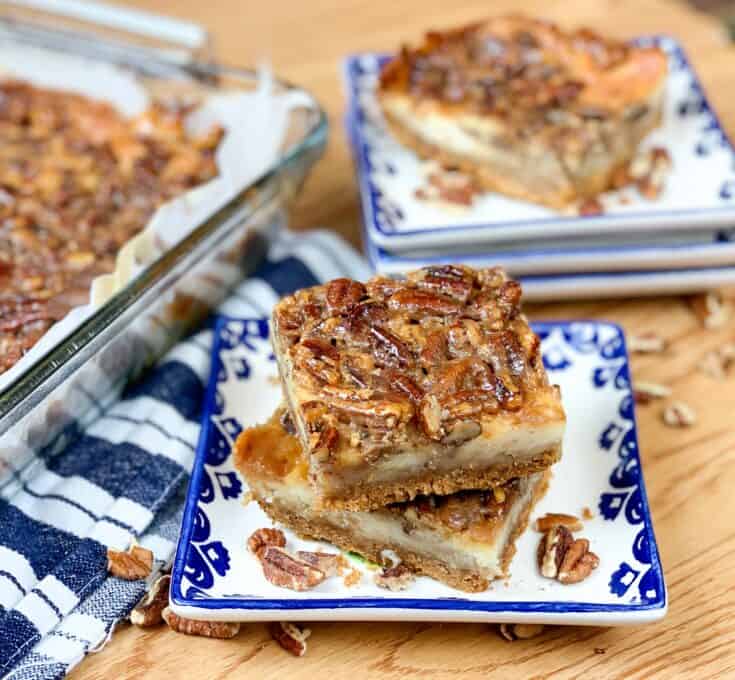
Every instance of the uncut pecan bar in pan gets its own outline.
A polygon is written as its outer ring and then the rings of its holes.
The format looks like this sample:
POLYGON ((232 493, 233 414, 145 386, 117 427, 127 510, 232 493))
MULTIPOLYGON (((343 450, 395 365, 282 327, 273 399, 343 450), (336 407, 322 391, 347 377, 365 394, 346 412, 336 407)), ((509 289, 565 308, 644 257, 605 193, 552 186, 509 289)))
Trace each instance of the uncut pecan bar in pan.
POLYGON ((453 30, 429 33, 417 48, 405 48, 382 69, 377 96, 393 136, 420 155, 457 167, 472 175, 480 186, 515 197, 560 208, 575 200, 591 197, 617 185, 643 137, 660 123, 667 70, 666 55, 656 47, 638 47, 605 38, 585 28, 567 33, 550 23, 515 15, 495 18, 453 30))
POLYGON ((402 281, 378 277, 363 284, 343 278, 295 293, 276 304, 272 319, 273 342, 288 405, 307 456, 311 482, 321 505, 358 510, 375 508, 428 493, 447 494, 470 488, 488 488, 546 468, 558 459, 565 421, 558 388, 549 384, 541 359, 540 343, 520 311, 521 287, 498 269, 475 271, 467 267, 444 266, 417 270, 402 281))
POLYGON ((110 104, 68 92, 37 87, 22 81, 1 81, 0 86, 0 374, 14 366, 54 323, 64 317, 71 308, 88 303, 90 284, 95 277, 114 270, 116 256, 123 245, 144 228, 159 205, 217 176, 215 153, 223 133, 219 127, 197 137, 188 133, 185 123, 189 109, 174 102, 155 102, 136 118, 125 118, 110 104))
POLYGON ((465 491, 447 496, 421 496, 411 501, 368 512, 317 508, 313 490, 307 479, 307 465, 299 440, 284 430, 279 412, 267 424, 246 430, 238 437, 234 449, 235 465, 244 476, 255 499, 270 518, 287 526, 303 537, 328 541, 344 550, 356 552, 377 563, 383 562, 386 555, 395 554, 408 568, 459 589, 472 592, 487 589, 490 580, 506 575, 515 550, 515 541, 526 528, 531 510, 547 488, 548 471, 509 481, 494 490, 465 491))

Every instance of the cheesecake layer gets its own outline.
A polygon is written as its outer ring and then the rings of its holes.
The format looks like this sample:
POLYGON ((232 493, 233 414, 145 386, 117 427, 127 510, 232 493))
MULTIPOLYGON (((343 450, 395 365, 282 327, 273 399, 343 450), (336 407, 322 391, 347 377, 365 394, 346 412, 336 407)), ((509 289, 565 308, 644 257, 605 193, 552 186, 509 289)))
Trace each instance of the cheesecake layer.
POLYGON ((376 563, 384 563, 386 554, 395 555, 411 569, 465 591, 485 590, 491 580, 505 575, 515 551, 515 541, 527 526, 529 515, 536 501, 544 494, 548 481, 548 471, 513 480, 494 490, 463 491, 446 496, 422 495, 410 502, 398 503, 374 511, 353 511, 319 508, 316 504, 316 496, 307 479, 305 463, 298 440, 284 430, 278 419, 274 418, 270 423, 245 431, 238 439, 234 451, 236 465, 245 478, 254 497, 269 517, 285 525, 303 537, 327 541, 344 550, 355 552, 376 563))

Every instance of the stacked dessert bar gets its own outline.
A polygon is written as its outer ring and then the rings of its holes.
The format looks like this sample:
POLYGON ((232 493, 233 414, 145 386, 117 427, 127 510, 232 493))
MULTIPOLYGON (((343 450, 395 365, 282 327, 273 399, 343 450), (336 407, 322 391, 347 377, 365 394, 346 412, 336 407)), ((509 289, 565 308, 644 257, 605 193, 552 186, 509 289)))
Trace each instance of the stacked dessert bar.
POLYGON ((397 555, 405 566, 465 591, 485 590, 491 580, 506 573, 516 539, 526 527, 532 507, 546 489, 549 467, 560 458, 565 419, 558 388, 549 384, 540 353, 540 343, 520 311, 521 287, 498 269, 475 271, 466 267, 446 266, 422 269, 400 281, 377 277, 364 284, 342 278, 286 297, 273 309, 272 336, 286 402, 267 424, 243 432, 235 445, 235 461, 265 513, 305 537, 322 539, 381 563, 385 554, 397 555))

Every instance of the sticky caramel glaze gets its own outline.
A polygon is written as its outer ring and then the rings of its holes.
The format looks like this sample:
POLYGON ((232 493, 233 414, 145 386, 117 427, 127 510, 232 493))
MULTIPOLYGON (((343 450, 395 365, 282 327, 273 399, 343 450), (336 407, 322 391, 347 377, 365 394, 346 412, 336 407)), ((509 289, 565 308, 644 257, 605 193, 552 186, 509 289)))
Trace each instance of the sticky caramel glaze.
POLYGON ((299 441, 285 431, 280 421, 280 413, 276 412, 267 423, 247 429, 240 434, 235 443, 233 452, 236 466, 247 476, 252 476, 259 479, 266 478, 285 479, 289 477, 306 482, 308 467, 299 441))
MULTIPOLYGON (((419 496, 414 501, 390 504, 385 510, 400 515, 407 529, 417 523, 464 534, 471 540, 482 543, 492 543, 508 512, 520 495, 520 483, 517 478, 495 490, 465 491, 445 496, 419 496)), ((285 431, 279 410, 267 423, 244 430, 236 440, 234 448, 235 466, 248 478, 260 480, 279 480, 299 484, 307 484, 307 465, 302 448, 297 438, 285 431)))

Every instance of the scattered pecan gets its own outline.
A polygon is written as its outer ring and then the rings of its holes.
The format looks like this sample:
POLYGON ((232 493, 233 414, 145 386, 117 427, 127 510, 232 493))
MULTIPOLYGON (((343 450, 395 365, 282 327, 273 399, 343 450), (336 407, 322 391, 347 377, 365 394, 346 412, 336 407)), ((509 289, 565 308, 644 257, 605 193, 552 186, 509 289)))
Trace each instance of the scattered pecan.
POLYGON ((258 555, 265 547, 270 545, 280 547, 285 547, 286 543, 286 539, 285 534, 281 530, 273 528, 260 528, 253 532, 247 540, 247 547, 253 554, 258 555))
POLYGON ((672 390, 666 386, 650 382, 638 381, 633 384, 633 395, 636 403, 642 404, 646 404, 655 399, 661 399, 670 396, 672 390))
POLYGON ((127 580, 136 580, 146 578, 151 574, 153 566, 153 552, 134 543, 126 552, 107 549, 107 569, 112 576, 127 580))
POLYGON ((311 634, 311 630, 307 628, 302 628, 298 625, 294 623, 284 622, 272 622, 268 624, 268 629, 273 639, 285 650, 297 657, 302 657, 306 653, 307 645, 306 641, 311 634))
POLYGON ((599 559, 597 555, 589 551, 589 540, 582 538, 573 541, 573 543, 569 546, 558 570, 557 580, 564 584, 572 584, 580 582, 589 576, 592 571, 599 565, 599 559))
POLYGON ((691 308, 694 314, 704 329, 717 329, 722 327, 727 323, 731 316, 731 306, 724 299, 721 293, 715 291, 711 291, 706 293, 690 297, 689 302, 691 308))
POLYGON ((239 633, 241 624, 238 622, 222 622, 193 620, 178 616, 167 607, 162 611, 162 617, 169 627, 176 632, 189 635, 223 639, 229 639, 234 637, 239 633))
POLYGON ((564 525, 569 531, 573 532, 581 530, 583 526, 579 518, 573 515, 560 513, 549 513, 537 519, 535 523, 536 530, 543 533, 548 531, 556 525, 564 525))
POLYGON ((596 216, 604 214, 604 206, 598 198, 587 198, 578 206, 578 214, 581 216, 596 216))
POLYGON ((729 369, 735 360, 735 343, 728 343, 718 349, 711 351, 704 355, 699 364, 699 369, 711 377, 718 380, 723 380, 727 377, 729 369))
POLYGON ((579 539, 574 539, 571 532, 564 525, 554 525, 542 538, 538 547, 537 557, 540 571, 543 577, 555 579, 566 585, 577 583, 587 578, 590 574, 599 564, 599 559, 596 554, 589 551, 589 541, 583 538, 579 539))
POLYGON ((132 624, 141 627, 150 627, 163 623, 162 612, 168 606, 171 577, 167 574, 160 577, 154 582, 149 590, 131 612, 129 617, 132 624))
POLYGON ((331 553, 306 551, 297 551, 296 556, 297 558, 324 573, 325 577, 329 578, 337 574, 339 563, 339 555, 331 553))
POLYGON ((593 513, 589 507, 585 506, 582 510, 582 516, 584 520, 588 520, 588 521, 594 518, 594 514, 593 513))
POLYGON ((415 574, 407 567, 404 564, 400 563, 394 566, 385 567, 375 574, 374 581, 377 586, 396 592, 407 589, 415 580, 415 574))
POLYGON ((697 418, 695 411, 689 406, 683 402, 678 401, 671 404, 665 408, 662 414, 663 421, 667 426, 674 427, 690 427, 696 424, 697 418))
POLYGON ((631 353, 637 354, 661 353, 666 349, 666 341, 654 332, 649 332, 644 334, 632 335, 628 337, 627 345, 628 349, 631 353))
POLYGON ((538 636, 542 634, 545 628, 544 624, 512 624, 504 623, 499 625, 499 631, 501 636, 508 641, 513 641, 521 639, 530 639, 538 636))
POLYGON ((343 578, 343 583, 345 587, 353 587, 359 583, 362 579, 362 572, 357 569, 351 569, 343 578))
POLYGON ((537 553, 538 563, 542 576, 553 579, 557 578, 562 563, 568 549, 574 541, 572 534, 564 525, 556 525, 544 534, 540 541, 537 553))
POLYGON ((321 570, 314 567, 308 562, 293 556, 281 547, 270 545, 266 545, 258 555, 266 579, 274 585, 297 591, 304 591, 315 587, 325 580, 326 576, 321 570))
POLYGON ((450 170, 432 162, 426 165, 426 184, 416 189, 413 194, 418 200, 445 203, 466 208, 472 205, 474 196, 477 190, 471 177, 455 170, 450 170))

